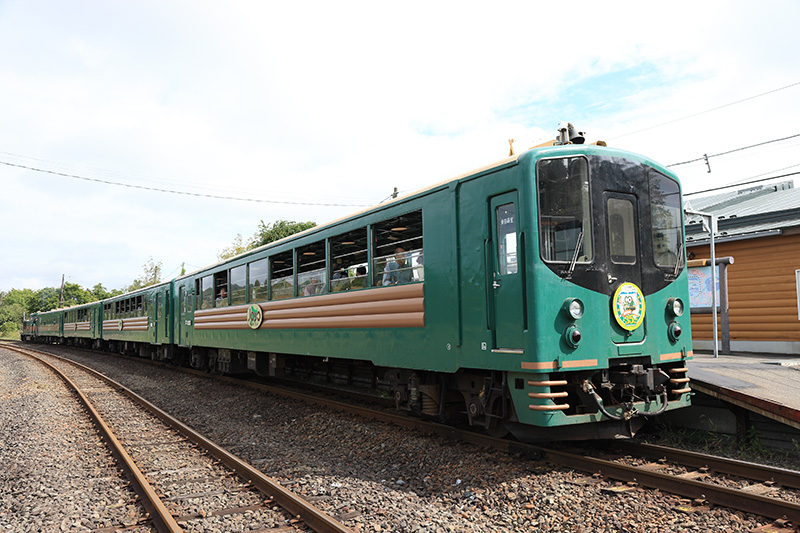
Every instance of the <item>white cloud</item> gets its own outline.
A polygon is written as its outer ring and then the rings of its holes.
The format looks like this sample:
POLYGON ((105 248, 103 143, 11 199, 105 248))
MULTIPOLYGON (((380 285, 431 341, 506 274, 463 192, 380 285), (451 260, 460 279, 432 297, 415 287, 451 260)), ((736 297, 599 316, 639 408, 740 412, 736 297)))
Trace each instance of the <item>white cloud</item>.
MULTIPOLYGON (((798 87, 635 134, 627 134, 800 81, 793 55, 799 44, 793 24, 800 8, 790 1, 760 5, 744 2, 679 3, 661 6, 638 2, 603 5, 584 1, 565 4, 377 3, 139 2, 132 4, 9 2, 0 5, 0 48, 15 52, 0 55, 0 159, 98 179, 205 194, 312 203, 378 203, 397 187, 403 191, 419 188, 505 156, 511 137, 518 151, 553 136, 557 121, 571 120, 590 137, 611 139, 611 144, 672 163, 796 133, 798 87)), ((186 261, 191 267, 214 263, 218 252, 239 233, 251 236, 260 220, 331 220, 359 208, 250 203, 141 191, 0 166, 0 220, 6 229, 0 288, 56 286, 63 271, 82 286, 120 287, 136 277, 149 256, 162 261, 167 273, 186 261)), ((701 165, 677 167, 688 191, 796 164, 796 144, 782 144, 712 161, 712 175, 701 165)))

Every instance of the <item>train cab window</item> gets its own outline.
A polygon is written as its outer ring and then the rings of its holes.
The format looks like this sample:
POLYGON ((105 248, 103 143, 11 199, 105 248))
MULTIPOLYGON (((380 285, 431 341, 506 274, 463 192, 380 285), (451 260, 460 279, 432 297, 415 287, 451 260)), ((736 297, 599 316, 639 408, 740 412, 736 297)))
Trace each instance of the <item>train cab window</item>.
POLYGON ((627 199, 613 198, 608 199, 607 209, 608 217, 607 223, 610 253, 612 262, 619 264, 635 264, 637 255, 635 231, 636 227, 633 203, 627 199))
POLYGON ((576 255, 577 247, 577 262, 591 262, 593 258, 593 242, 591 228, 588 162, 582 157, 569 158, 547 159, 539 161, 537 168, 537 178, 540 230, 540 245, 542 258, 546 261, 557 262, 571 262, 576 255))
POLYGON ((374 285, 379 286, 384 286, 408 283, 424 280, 423 230, 422 217, 422 211, 418 210, 411 213, 390 219, 373 225, 373 261, 374 285))
POLYGON ((208 275, 197 280, 196 293, 199 296, 196 301, 198 309, 209 309, 213 307, 214 296, 213 277, 212 275, 208 275))
POLYGON ((680 192, 678 183, 664 175, 651 169, 649 179, 649 187, 651 204, 652 234, 654 261, 657 266, 674 270, 683 249, 683 243, 680 192))
POLYGON ((320 241, 297 249, 298 274, 297 282, 298 286, 298 296, 308 296, 326 293, 327 281, 326 256, 325 249, 325 241, 320 241))
POLYGON ((293 251, 288 251, 276 255, 270 258, 270 300, 279 300, 294 297, 294 268, 293 251))
POLYGON ((228 271, 224 271, 213 274, 214 284, 214 295, 215 307, 224 307, 228 306, 228 271))
POLYGON ((258 302, 268 300, 268 287, 267 283, 268 275, 268 263, 266 258, 248 264, 249 278, 249 286, 250 302, 258 302))
POLYGON ((330 239, 330 291, 335 292, 365 288, 369 286, 367 246, 367 228, 362 228, 334 237, 330 239))
POLYGON ((246 264, 230 269, 230 283, 231 305, 238 305, 246 303, 247 288, 246 287, 246 264))

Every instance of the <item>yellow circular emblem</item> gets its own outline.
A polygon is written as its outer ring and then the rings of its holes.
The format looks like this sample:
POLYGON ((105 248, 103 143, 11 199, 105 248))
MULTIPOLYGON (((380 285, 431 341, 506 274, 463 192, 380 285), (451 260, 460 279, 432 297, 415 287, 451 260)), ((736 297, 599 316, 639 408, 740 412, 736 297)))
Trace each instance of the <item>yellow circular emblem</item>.
POLYGON ((634 283, 626 282, 619 286, 614 295, 612 303, 614 315, 619 325, 623 328, 629 331, 635 330, 642 324, 645 314, 645 299, 640 289, 634 283))

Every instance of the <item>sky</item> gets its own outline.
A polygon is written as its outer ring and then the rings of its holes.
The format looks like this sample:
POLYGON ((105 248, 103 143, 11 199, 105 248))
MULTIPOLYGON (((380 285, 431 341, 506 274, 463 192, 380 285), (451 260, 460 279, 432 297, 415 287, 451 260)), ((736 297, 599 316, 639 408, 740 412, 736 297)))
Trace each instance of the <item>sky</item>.
POLYGON ((149 258, 162 263, 165 279, 212 264, 239 233, 247 240, 261 223, 283 220, 326 222, 386 200, 395 188, 405 194, 506 157, 511 139, 517 152, 554 138, 559 121, 570 121, 592 141, 640 153, 667 165, 709 156, 710 174, 705 161, 673 166, 687 192, 800 171, 800 136, 718 156, 714 155, 800 134, 800 31, 800 1, 623 2, 421 2, 123 1, 0 0, 0 290, 59 286, 62 278, 85 287, 123 288, 140 276, 149 258))

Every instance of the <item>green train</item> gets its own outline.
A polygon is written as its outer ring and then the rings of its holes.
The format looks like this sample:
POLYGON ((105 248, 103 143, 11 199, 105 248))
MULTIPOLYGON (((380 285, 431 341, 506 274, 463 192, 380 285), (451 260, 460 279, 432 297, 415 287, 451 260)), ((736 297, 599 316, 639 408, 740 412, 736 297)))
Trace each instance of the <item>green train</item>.
POLYGON ((339 381, 382 389, 394 396, 397 407, 432 417, 467 422, 497 436, 508 432, 525 441, 631 437, 650 417, 691 404, 686 362, 692 356, 684 244, 684 225, 679 180, 671 171, 647 158, 599 144, 586 144, 570 123, 561 127, 557 140, 405 196, 262 247, 173 280, 104 301, 32 316, 23 330, 23 340, 67 343, 138 355, 210 371, 339 381))

